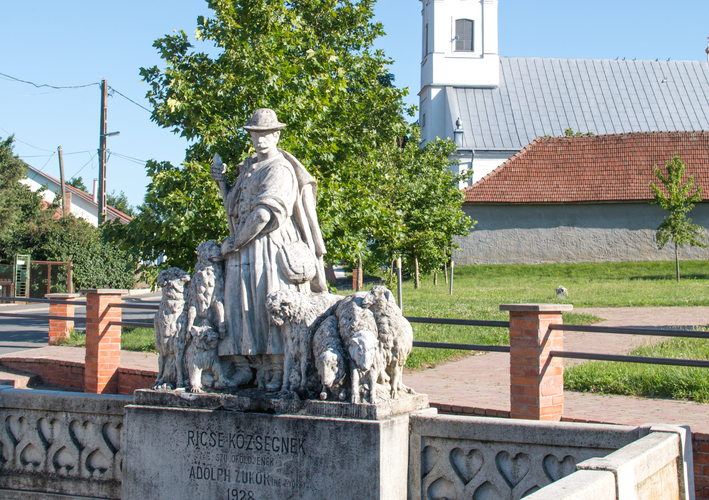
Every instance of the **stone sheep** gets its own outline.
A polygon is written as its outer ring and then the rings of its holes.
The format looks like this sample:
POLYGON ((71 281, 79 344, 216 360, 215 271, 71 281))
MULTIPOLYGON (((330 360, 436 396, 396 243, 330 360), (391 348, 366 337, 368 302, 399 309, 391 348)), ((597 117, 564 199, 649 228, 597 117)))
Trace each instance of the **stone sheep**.
POLYGON ((335 311, 338 321, 338 328, 340 337, 350 356, 351 403, 360 403, 364 395, 364 400, 374 405, 377 401, 377 382, 385 367, 385 358, 378 341, 377 326, 374 315, 370 310, 362 306, 362 302, 367 293, 363 292, 358 292, 345 297, 338 305, 335 311))
POLYGON ((338 331, 338 321, 336 316, 332 315, 326 318, 315 331, 312 342, 312 346, 315 365, 322 387, 319 397, 324 400, 330 397, 342 401, 346 398, 346 390, 345 385, 348 372, 348 363, 338 331))
POLYGON ((182 364, 177 362, 177 358, 182 359, 183 342, 180 346, 178 341, 184 334, 186 317, 184 310, 186 299, 186 285, 190 280, 190 275, 182 270, 174 267, 160 272, 157 279, 157 283, 162 289, 162 296, 158 311, 154 319, 155 345, 159 355, 158 362, 158 374, 153 389, 167 389, 172 388, 182 380, 182 364))
POLYGON ((362 306, 373 312, 377 328, 379 342, 385 357, 385 369, 389 379, 392 398, 396 398, 401 391, 410 393, 412 391, 402 383, 402 375, 404 366, 413 346, 413 333, 410 323, 403 316, 401 310, 397 305, 392 292, 383 286, 374 286, 367 294, 362 301, 362 306))
POLYGON ((306 295, 294 289, 282 289, 268 295, 266 306, 272 322, 281 328, 283 334, 285 349, 282 390, 296 392, 304 396, 318 385, 313 383, 315 371, 313 362, 312 343, 314 331, 328 314, 332 306, 343 298, 329 294, 306 295))

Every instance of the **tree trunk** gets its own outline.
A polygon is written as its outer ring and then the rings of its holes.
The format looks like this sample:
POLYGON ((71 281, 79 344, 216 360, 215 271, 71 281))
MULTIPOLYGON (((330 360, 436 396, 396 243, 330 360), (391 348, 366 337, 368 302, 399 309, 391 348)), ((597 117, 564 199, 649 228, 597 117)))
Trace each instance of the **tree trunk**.
POLYGON ((438 273, 436 269, 433 274, 433 283, 435 287, 438 283, 437 273, 438 273))
POLYGON ((444 273, 444 277, 445 283, 447 286, 448 282, 448 268, 447 263, 444 263, 443 267, 444 273))
POLYGON ((356 283, 357 288, 356 291, 360 291, 362 290, 363 282, 363 268, 362 259, 358 259, 358 270, 357 285, 356 283))
POLYGON ((678 284, 680 281, 680 273, 678 257, 678 246, 675 242, 675 251, 676 271, 676 277, 678 284))
POLYGON ((420 287, 419 270, 419 266, 418 257, 414 255, 415 273, 415 289, 419 289, 420 287))

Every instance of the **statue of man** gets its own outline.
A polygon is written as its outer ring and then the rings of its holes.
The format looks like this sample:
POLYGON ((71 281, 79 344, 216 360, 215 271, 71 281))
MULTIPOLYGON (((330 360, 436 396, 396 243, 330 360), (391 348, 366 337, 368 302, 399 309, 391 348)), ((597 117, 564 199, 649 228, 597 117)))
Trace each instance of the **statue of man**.
POLYGON ((324 246, 315 210, 316 182, 292 155, 277 148, 280 132, 286 125, 279 122, 274 110, 263 108, 255 111, 243 128, 250 133, 256 154, 240 164, 234 186, 229 186, 225 176, 226 168, 216 154, 210 174, 219 187, 225 205, 230 235, 221 242, 225 265, 225 303, 226 335, 219 345, 218 355, 233 357, 239 373, 249 372, 246 378, 237 374, 238 381, 242 383, 251 376, 248 366, 256 368, 259 387, 270 391, 279 390, 282 383, 284 343, 280 328, 270 322, 266 307, 266 296, 277 290, 291 288, 307 294, 327 292, 323 262, 324 246))

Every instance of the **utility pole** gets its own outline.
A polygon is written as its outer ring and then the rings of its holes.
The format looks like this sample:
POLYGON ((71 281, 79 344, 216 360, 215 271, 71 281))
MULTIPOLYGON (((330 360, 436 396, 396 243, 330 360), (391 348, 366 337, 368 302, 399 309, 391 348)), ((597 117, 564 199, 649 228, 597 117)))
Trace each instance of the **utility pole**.
POLYGON ((101 79, 101 105, 100 128, 100 144, 98 152, 99 168, 98 205, 98 224, 99 226, 105 221, 106 207, 106 170, 107 150, 106 146, 107 128, 107 91, 108 87, 106 79, 101 79))
POLYGON ((58 146, 57 150, 58 154, 60 173, 61 190, 62 198, 62 217, 66 217, 67 213, 67 204, 66 193, 64 172, 63 161, 63 154, 62 147, 58 146))

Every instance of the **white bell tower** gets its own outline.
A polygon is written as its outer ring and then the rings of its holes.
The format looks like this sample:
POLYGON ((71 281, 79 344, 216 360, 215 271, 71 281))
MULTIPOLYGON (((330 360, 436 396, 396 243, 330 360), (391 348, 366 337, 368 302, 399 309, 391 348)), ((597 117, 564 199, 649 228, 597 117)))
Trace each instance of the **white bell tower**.
POLYGON ((498 0, 420 0, 422 4, 422 52, 419 121, 422 128, 422 140, 433 140, 436 136, 453 138, 457 116, 450 116, 445 95, 445 87, 495 88, 499 86, 498 9, 498 0))

